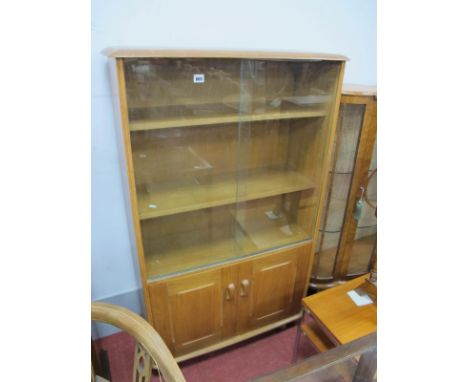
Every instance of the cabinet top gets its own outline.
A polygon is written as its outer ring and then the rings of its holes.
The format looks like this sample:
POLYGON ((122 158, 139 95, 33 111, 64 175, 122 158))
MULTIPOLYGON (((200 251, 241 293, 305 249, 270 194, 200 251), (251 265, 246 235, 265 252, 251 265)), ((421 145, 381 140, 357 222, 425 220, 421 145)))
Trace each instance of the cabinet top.
POLYGON ((347 95, 368 96, 376 96, 377 94, 377 90, 376 86, 367 85, 349 84, 343 84, 342 93, 342 94, 347 95))
POLYGON ((221 58, 260 59, 298 60, 321 60, 348 61, 348 58, 342 55, 319 53, 298 52, 276 51, 245 51, 223 50, 192 50, 147 48, 125 47, 110 47, 103 50, 101 53, 109 57, 120 58, 145 58, 149 57, 158 58, 221 58))

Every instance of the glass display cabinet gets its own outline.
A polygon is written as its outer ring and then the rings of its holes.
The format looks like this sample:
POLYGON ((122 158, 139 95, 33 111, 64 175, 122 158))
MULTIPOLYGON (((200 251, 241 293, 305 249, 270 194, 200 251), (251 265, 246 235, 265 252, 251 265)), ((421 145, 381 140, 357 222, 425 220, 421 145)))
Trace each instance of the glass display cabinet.
POLYGON ((109 49, 105 53, 110 57, 115 77, 115 95, 120 116, 124 176, 128 182, 128 192, 135 242, 138 254, 148 319, 164 339, 179 361, 244 339, 296 319, 300 311, 300 301, 306 290, 310 272, 318 218, 324 199, 324 187, 336 123, 345 58, 341 56, 307 54, 109 49))
POLYGON ((376 255, 377 235, 377 170, 376 133, 377 93, 374 87, 351 85, 345 85, 342 92, 340 113, 336 130, 333 155, 319 233, 313 267, 311 284, 316 290, 334 286, 340 281, 363 275, 369 271, 376 255))

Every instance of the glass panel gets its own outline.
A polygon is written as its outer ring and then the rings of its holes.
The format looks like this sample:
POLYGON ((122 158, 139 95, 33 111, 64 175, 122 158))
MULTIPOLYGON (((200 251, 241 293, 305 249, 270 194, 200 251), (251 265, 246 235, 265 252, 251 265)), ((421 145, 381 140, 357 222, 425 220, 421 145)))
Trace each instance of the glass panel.
POLYGON ((355 240, 353 244, 348 271, 349 275, 361 274, 369 271, 369 265, 377 243, 377 219, 376 215, 377 197, 377 146, 375 143, 373 150, 373 154, 368 173, 363 201, 363 206, 361 215, 357 225, 355 240))
POLYGON ((129 58, 124 61, 131 148, 142 239, 149 280, 229 260, 237 256, 242 256, 312 238, 321 183, 324 173, 324 157, 330 132, 330 114, 336 95, 340 62, 300 62, 224 59, 189 59, 129 58))
POLYGON ((234 256, 234 221, 230 205, 236 201, 237 163, 238 113, 240 60, 202 59, 126 59, 125 69, 133 161, 143 244, 149 280, 155 278, 227 260, 234 256))
POLYGON ((239 257, 312 238, 324 165, 326 143, 329 136, 330 110, 336 95, 340 64, 335 62, 295 62, 260 60, 243 60, 241 64, 241 89, 239 135, 237 202, 235 217, 237 225, 236 238, 239 257))
POLYGON ((317 253, 314 259, 313 275, 317 278, 329 278, 333 277, 334 267, 336 257, 338 250, 350 188, 353 177, 355 161, 365 110, 365 105, 344 104, 341 106, 339 122, 335 136, 333 160, 331 166, 329 182, 327 192, 327 198, 324 204, 324 209, 322 216, 319 239, 317 247, 317 253))
POLYGON ((368 369, 376 369, 375 355, 378 350, 374 347, 371 348, 365 349, 360 353, 355 352, 350 355, 345 355, 341 358, 336 360, 330 356, 332 361, 325 358, 328 352, 316 355, 306 359, 301 362, 259 378, 252 381, 254 382, 285 382, 289 381, 300 382, 353 382, 357 381, 368 382, 377 382, 377 371, 370 375, 368 369), (324 358, 323 365, 317 366, 317 362, 311 362, 318 357, 324 358), (366 367, 357 368, 361 360, 364 364, 367 361, 366 367), (373 362, 369 363, 364 357, 365 355, 368 359, 372 357, 373 362))

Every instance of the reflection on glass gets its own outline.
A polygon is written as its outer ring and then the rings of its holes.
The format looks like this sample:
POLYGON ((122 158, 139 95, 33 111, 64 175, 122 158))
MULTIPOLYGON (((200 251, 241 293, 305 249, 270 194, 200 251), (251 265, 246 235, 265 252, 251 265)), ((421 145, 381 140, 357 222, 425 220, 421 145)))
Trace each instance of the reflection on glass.
POLYGON ((314 266, 313 271, 316 278, 331 278, 334 271, 335 261, 338 250, 350 188, 354 173, 355 160, 365 109, 365 105, 343 104, 341 108, 339 123, 335 137, 333 160, 331 166, 331 170, 327 193, 327 197, 324 204, 317 248, 317 253, 314 260, 314 266))
POLYGON ((349 275, 361 274, 367 272, 377 243, 377 219, 376 215, 377 197, 377 146, 375 143, 371 163, 368 172, 363 200, 364 201, 361 215, 357 223, 355 238, 353 243, 350 261, 348 271, 349 275))
POLYGON ((132 59, 124 59, 132 153, 142 237, 149 279, 156 278, 297 242, 312 238, 327 142, 329 134, 330 114, 336 95, 340 62, 315 61, 317 62, 221 59, 132 59))
POLYGON ((316 62, 309 63, 254 60, 244 60, 241 65, 242 76, 241 113, 239 127, 239 144, 238 167, 241 170, 238 177, 236 219, 240 227, 236 232, 236 240, 240 245, 240 256, 312 238, 321 178, 325 153, 323 149, 327 142, 330 107, 335 95, 338 65, 332 63, 316 62), (252 201, 246 196, 252 193, 256 174, 244 170, 254 168, 274 173, 276 178, 275 187, 279 192, 264 199, 252 201), (265 114, 277 116, 275 120, 259 122, 254 122, 257 117, 265 114))

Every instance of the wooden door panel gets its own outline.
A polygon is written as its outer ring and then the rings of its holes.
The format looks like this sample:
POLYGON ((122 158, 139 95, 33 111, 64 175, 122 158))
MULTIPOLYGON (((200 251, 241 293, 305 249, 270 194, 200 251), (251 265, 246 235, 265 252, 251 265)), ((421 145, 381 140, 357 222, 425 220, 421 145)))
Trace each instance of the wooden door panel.
POLYGON ((175 356, 183 354, 218 341, 221 337, 222 309, 222 274, 220 269, 216 270, 189 275, 153 283, 149 285, 151 303, 153 312, 153 323, 156 329, 161 335, 175 356))
POLYGON ((237 266, 226 266, 216 269, 178 277, 163 281, 153 283, 149 285, 153 316, 153 324, 175 356, 181 355, 204 347, 217 342, 226 337, 234 335, 235 329, 237 294, 233 293, 227 294, 227 288, 229 284, 237 285, 237 266))
POLYGON ((259 261, 254 264, 254 271, 252 283, 252 316, 257 320, 263 320, 271 316, 276 316, 284 314, 288 309, 293 296, 294 287, 296 276, 296 272, 295 255, 279 263, 274 259, 267 259, 271 261, 259 261))
POLYGON ((170 314, 172 318, 172 331, 176 348, 184 348, 191 347, 201 342, 204 343, 219 339, 221 332, 222 298, 221 297, 221 274, 218 270, 169 282, 168 287, 170 314))
POLYGON ((311 243, 303 246, 277 251, 259 258, 241 263, 239 267, 239 280, 240 288, 242 292, 242 282, 248 281, 249 289, 247 296, 240 294, 238 305, 237 324, 238 333, 244 332, 289 316, 299 312, 301 299, 306 289, 308 269, 310 265, 311 249, 311 243))

